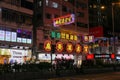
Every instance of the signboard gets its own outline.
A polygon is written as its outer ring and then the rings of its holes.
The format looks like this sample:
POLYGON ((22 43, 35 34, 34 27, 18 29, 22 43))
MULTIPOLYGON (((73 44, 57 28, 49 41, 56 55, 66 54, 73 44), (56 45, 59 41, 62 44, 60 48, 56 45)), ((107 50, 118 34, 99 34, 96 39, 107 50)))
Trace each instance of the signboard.
POLYGON ((44 47, 45 51, 50 52, 51 50, 51 41, 50 40, 46 40, 44 43, 44 47))
POLYGON ((11 32, 9 31, 5 31, 5 41, 11 41, 11 32))
POLYGON ((26 38, 22 38, 22 43, 26 43, 27 39, 26 38))
POLYGON ((87 54, 87 60, 91 60, 94 59, 94 54, 87 54))
POLYGON ((72 53, 73 51, 73 44, 71 43, 67 43, 66 46, 66 50, 68 53, 72 53))
POLYGON ((94 36, 92 35, 84 35, 83 38, 83 42, 86 42, 84 43, 89 42, 94 42, 94 36))
POLYGON ((63 48, 63 43, 61 42, 57 42, 56 44, 56 48, 57 52, 61 53, 62 52, 64 47, 63 48))
POLYGON ((11 40, 12 42, 16 42, 17 34, 16 32, 12 32, 11 35, 11 40))
POLYGON ((80 44, 76 44, 75 47, 75 52, 79 54, 80 53, 82 52, 82 46, 80 44))
POLYGON ((88 45, 84 45, 83 48, 83 52, 85 53, 89 53, 89 49, 88 45))
POLYGON ((24 61, 24 57, 27 56, 28 56, 28 51, 22 50, 18 50, 10 49, 11 56, 9 60, 11 64, 12 63, 16 62, 19 63, 23 63, 24 61))
POLYGON ((32 39, 27 39, 27 43, 30 44, 32 43, 32 39))
POLYGON ((63 32, 59 32, 53 31, 51 33, 51 37, 54 38, 60 39, 73 40, 75 41, 78 40, 78 36, 75 34, 71 34, 63 32))
POLYGON ((111 58, 111 54, 94 54, 95 59, 99 59, 106 58, 111 58))
POLYGON ((4 41, 5 39, 5 31, 4 30, 0 30, 0 40, 4 41))
POLYGON ((69 14, 64 16, 56 18, 53 19, 53 23, 54 27, 57 27, 63 25, 67 25, 75 22, 75 15, 73 14, 69 14))

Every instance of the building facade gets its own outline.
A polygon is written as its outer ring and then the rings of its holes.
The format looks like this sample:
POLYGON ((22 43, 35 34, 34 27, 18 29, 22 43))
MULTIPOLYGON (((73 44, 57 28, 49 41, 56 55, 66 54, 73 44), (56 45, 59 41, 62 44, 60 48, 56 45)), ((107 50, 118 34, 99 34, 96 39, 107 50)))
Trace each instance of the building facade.
POLYGON ((89 20, 90 34, 94 35, 96 38, 95 43, 98 44, 98 47, 94 48, 94 49, 93 53, 98 54, 111 54, 113 53, 118 54, 119 52, 118 47, 119 49, 119 44, 120 34, 118 30, 119 30, 119 18, 120 16, 118 15, 120 12, 119 4, 119 0, 89 0, 89 20), (115 3, 115 5, 112 4, 115 3))
MULTIPOLYGON (((34 19, 35 22, 34 27, 36 31, 37 36, 34 36, 34 40, 36 37, 36 42, 34 42, 36 45, 36 52, 41 53, 45 53, 43 46, 45 40, 50 40, 52 41, 52 45, 54 45, 59 41, 63 42, 65 45, 67 42, 71 42, 72 44, 81 43, 80 38, 80 37, 84 35, 88 35, 88 31, 89 27, 88 22, 89 24, 88 17, 88 0, 35 0, 34 19), (74 22, 66 25, 64 22, 60 21, 56 22, 57 26, 54 25, 54 20, 63 18, 70 15, 74 15, 74 22), (71 39, 70 37, 71 35, 77 37, 77 40, 71 39), (60 38, 56 38, 57 34, 61 35, 58 37, 60 38)), ((74 53, 75 52, 71 53, 74 54, 74 53)), ((56 51, 55 52, 56 54, 56 51)))
POLYGON ((28 54, 31 54, 32 42, 32 32, 33 26, 32 22, 33 12, 33 0, 0 0, 0 63, 4 63, 6 59, 7 63, 11 62, 15 62, 16 61, 20 63, 20 62, 24 62, 24 57, 28 56, 28 54))

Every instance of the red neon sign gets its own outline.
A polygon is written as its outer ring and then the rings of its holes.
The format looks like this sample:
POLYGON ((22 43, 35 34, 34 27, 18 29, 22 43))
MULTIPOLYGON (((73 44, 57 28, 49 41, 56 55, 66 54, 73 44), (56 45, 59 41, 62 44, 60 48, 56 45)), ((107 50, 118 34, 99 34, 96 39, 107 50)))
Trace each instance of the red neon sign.
POLYGON ((88 60, 94 59, 94 54, 88 54, 87 57, 88 60))
POLYGON ((63 50, 63 43, 61 42, 57 42, 56 47, 57 52, 61 53, 63 50))
POLYGON ((50 52, 51 50, 51 41, 47 40, 44 42, 44 47, 45 51, 50 52))
POLYGON ((109 56, 111 56, 111 59, 115 59, 115 54, 113 53, 109 56))
POLYGON ((75 19, 75 15, 73 14, 68 14, 70 15, 66 15, 61 17, 55 18, 53 19, 53 23, 54 27, 57 27, 61 25, 67 25, 73 23, 74 23, 75 19))
POLYGON ((69 53, 72 53, 73 49, 73 44, 71 43, 67 43, 66 47, 66 51, 69 53))

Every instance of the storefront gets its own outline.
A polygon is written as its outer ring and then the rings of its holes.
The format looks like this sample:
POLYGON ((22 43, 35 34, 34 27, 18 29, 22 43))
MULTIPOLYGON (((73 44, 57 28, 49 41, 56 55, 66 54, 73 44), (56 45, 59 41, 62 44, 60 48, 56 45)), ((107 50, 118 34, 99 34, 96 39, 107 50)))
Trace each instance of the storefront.
POLYGON ((62 55, 64 54, 51 54, 53 55, 44 53, 39 53, 38 56, 38 60, 41 62, 51 62, 51 59, 54 63, 55 59, 64 59, 69 60, 70 59, 74 60, 75 56, 74 58, 74 55, 70 54, 71 55, 66 54, 62 55))
POLYGON ((23 63, 29 60, 30 60, 31 56, 32 55, 31 50, 26 50, 12 49, 6 49, 0 48, 0 64, 14 63, 16 62, 17 63, 23 63))

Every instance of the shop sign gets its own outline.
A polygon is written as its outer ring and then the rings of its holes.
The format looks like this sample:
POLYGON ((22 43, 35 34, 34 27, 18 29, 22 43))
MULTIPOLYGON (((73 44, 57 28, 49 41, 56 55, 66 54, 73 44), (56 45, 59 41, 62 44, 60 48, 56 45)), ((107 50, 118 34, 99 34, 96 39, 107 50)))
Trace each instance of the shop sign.
POLYGON ((113 53, 110 55, 111 59, 115 59, 115 53, 113 53))
POLYGON ((63 25, 67 25, 73 23, 74 23, 75 19, 75 15, 74 14, 70 14, 68 15, 63 16, 61 17, 55 18, 53 19, 53 23, 54 27, 57 27, 63 25))
POLYGON ((82 46, 80 44, 76 44, 75 48, 75 52, 79 54, 80 53, 82 52, 82 46))
POLYGON ((10 49, 11 56, 9 60, 11 64, 12 63, 16 62, 19 63, 23 63, 25 61, 24 58, 25 56, 30 57, 32 55, 27 55, 30 53, 28 51, 22 50, 18 50, 10 49))
POLYGON ((51 41, 50 40, 46 40, 44 43, 44 47, 45 51, 50 52, 51 50, 51 41))
POLYGON ((56 44, 56 48, 57 52, 61 53, 63 50, 63 43, 61 42, 57 42, 56 44))
POLYGON ((94 59, 94 54, 87 54, 87 60, 91 60, 94 59))
POLYGON ((73 44, 71 43, 67 43, 66 46, 66 50, 68 53, 72 53, 73 51, 73 44))
POLYGON ((94 42, 94 36, 90 35, 84 35, 83 38, 83 42, 94 42))
POLYGON ((110 54, 95 54, 95 58, 97 59, 106 58, 110 58, 110 54))
POLYGON ((83 52, 85 53, 89 53, 89 49, 88 45, 84 45, 83 48, 83 52))
POLYGON ((77 41, 75 40, 78 40, 78 36, 74 34, 71 34, 63 32, 59 33, 61 32, 52 31, 51 33, 51 37, 53 38, 62 39, 73 40, 77 41))

